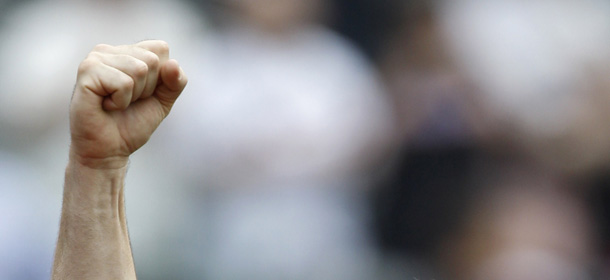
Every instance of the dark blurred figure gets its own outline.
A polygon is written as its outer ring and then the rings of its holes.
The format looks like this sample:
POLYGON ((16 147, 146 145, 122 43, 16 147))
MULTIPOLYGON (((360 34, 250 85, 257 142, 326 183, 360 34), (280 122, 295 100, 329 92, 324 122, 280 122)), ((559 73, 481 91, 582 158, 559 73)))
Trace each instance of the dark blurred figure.
POLYGON ((328 24, 333 28, 360 47, 370 58, 375 59, 381 55, 382 49, 387 39, 394 34, 403 17, 401 8, 405 1, 399 0, 329 0, 328 2, 332 4, 332 17, 329 17, 328 24))
POLYGON ((470 176, 480 153, 480 145, 488 135, 485 113, 470 83, 455 66, 440 35, 435 16, 433 3, 429 1, 410 1, 402 4, 399 25, 394 28, 396 32, 381 44, 378 60, 396 112, 398 141, 403 146, 373 197, 375 208, 375 227, 379 243, 388 258, 406 259, 405 263, 415 263, 414 270, 429 269, 436 278, 441 274, 439 268, 434 266, 435 255, 442 240, 458 225, 467 195, 470 191, 470 176))
MULTIPOLYGON (((393 101, 397 119, 396 127, 403 149, 373 196, 378 241, 387 259, 399 259, 398 266, 409 267, 404 276, 413 277, 418 268, 431 271, 432 278, 441 275, 455 279, 584 279, 594 275, 597 252, 596 215, 588 196, 599 189, 589 187, 609 157, 603 148, 608 144, 606 128, 600 127, 608 117, 600 109, 607 99, 600 95, 605 84, 595 77, 603 72, 595 66, 587 80, 594 82, 586 89, 578 83, 583 65, 576 46, 563 48, 572 55, 565 61, 559 61, 556 53, 535 45, 549 43, 553 38, 541 37, 531 47, 510 49, 485 40, 508 34, 507 41, 527 42, 530 30, 513 28, 533 24, 520 18, 523 12, 541 13, 546 4, 501 4, 483 9, 474 1, 408 1, 402 8, 402 21, 381 47, 377 58, 393 101), (516 67, 520 62, 510 57, 511 52, 523 52, 527 57, 539 52, 539 59, 522 62, 535 68, 516 67), (468 15, 473 10, 483 13, 470 14, 479 21, 475 29, 456 21, 456 13, 465 22, 472 22, 468 15), (499 14, 499 18, 510 17, 513 21, 496 21, 494 17, 485 17, 485 11, 499 14), (572 72, 570 79, 558 78, 572 72), (555 66, 557 71, 545 72, 555 66), (562 89, 551 93, 547 89, 562 89)), ((580 12, 591 7, 563 0, 562 7, 572 7, 575 15, 570 22, 580 20, 580 12)), ((534 20, 550 25, 556 18, 544 13, 534 20)), ((598 41, 590 40, 577 47, 593 44, 598 41)), ((591 39, 595 36, 588 33, 583 37, 591 39)))
POLYGON ((606 171, 594 179, 592 185, 592 190, 588 195, 588 201, 591 201, 595 215, 598 231, 601 238, 598 251, 603 257, 599 264, 600 270, 600 274, 610 278, 610 176, 606 171))
MULTIPOLYGON (((610 55, 607 46, 610 39, 610 2, 597 0, 520 1, 500 0, 496 1, 455 0, 437 2, 437 21, 447 47, 458 69, 476 85, 478 98, 488 109, 490 119, 499 120, 496 132, 507 146, 493 145, 489 153, 502 156, 491 180, 477 184, 481 187, 470 204, 460 231, 451 244, 459 244, 459 249, 449 246, 447 252, 452 263, 445 266, 460 279, 609 279, 603 270, 608 266, 600 256, 607 250, 607 227, 607 176, 610 159, 609 93, 610 86, 608 82, 610 55)), ((490 170, 483 168, 476 171, 477 181, 490 175, 490 170)))
POLYGON ((584 197, 586 193, 581 188, 525 162, 514 162, 489 165, 482 169, 477 180, 480 187, 476 195, 468 200, 468 209, 458 231, 444 242, 442 254, 443 264, 453 279, 470 279, 481 280, 490 279, 507 280, 530 279, 535 280, 606 279, 608 278, 594 278, 597 246, 595 228, 590 209, 584 197))

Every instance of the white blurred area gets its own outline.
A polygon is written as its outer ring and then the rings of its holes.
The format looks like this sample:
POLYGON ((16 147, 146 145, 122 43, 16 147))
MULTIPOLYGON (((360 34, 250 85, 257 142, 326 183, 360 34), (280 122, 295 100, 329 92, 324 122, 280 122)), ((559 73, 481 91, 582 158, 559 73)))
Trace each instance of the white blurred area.
POLYGON ((223 1, 222 18, 215 32, 201 39, 201 55, 196 57, 199 68, 190 74, 189 92, 184 94, 168 122, 169 138, 180 139, 180 145, 171 145, 166 150, 179 156, 175 164, 188 179, 193 207, 184 226, 189 247, 179 248, 185 254, 196 275, 211 279, 370 279, 375 267, 375 257, 367 227, 368 211, 364 195, 369 184, 368 171, 375 167, 391 139, 392 113, 374 69, 353 46, 333 32, 313 20, 324 10, 324 1, 291 0, 287 1, 268 0, 264 1, 223 1))
POLYGON ((147 39, 163 39, 169 43, 172 56, 180 62, 189 77, 189 84, 169 117, 146 146, 132 157, 126 185, 127 213, 138 275, 145 279, 368 279, 373 270, 375 256, 366 227, 367 211, 363 195, 368 183, 367 173, 377 162, 391 135, 391 113, 374 70, 354 46, 314 21, 324 8, 319 1, 226 1, 227 16, 219 29, 209 30, 201 10, 178 1, 48 1, 28 1, 8 13, 1 30, 0 101, 0 152, 3 170, 20 170, 0 177, 0 188, 15 195, 0 197, 12 201, 2 213, 2 227, 12 228, 0 237, 0 262, 14 269, 0 271, 1 279, 26 279, 30 272, 34 279, 46 279, 50 269, 61 204, 61 190, 69 143, 67 111, 78 64, 96 43, 128 44, 147 39), (40 228, 22 227, 14 212, 20 212, 40 228), (41 246, 26 242, 25 238, 35 232, 44 241, 41 246), (23 174, 36 181, 18 188, 16 182, 24 182, 23 174), (22 252, 22 258, 14 259, 15 251, 22 252), (46 197, 42 202, 34 200, 42 194, 46 197), (36 257, 42 259, 34 264, 29 261, 36 257), (270 11, 259 7, 276 7, 270 11))

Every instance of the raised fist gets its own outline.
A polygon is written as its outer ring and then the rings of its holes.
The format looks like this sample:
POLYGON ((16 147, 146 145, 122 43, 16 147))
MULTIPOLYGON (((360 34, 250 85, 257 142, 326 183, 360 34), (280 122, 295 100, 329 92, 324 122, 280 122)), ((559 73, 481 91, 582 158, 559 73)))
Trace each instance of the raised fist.
POLYGON ((175 60, 169 59, 169 47, 164 41, 144 41, 133 45, 116 46, 104 45, 97 45, 79 66, 76 85, 70 107, 70 120, 71 136, 70 159, 90 168, 103 169, 121 168, 125 166, 131 154, 146 143, 154 131, 169 113, 174 103, 186 85, 187 78, 175 60))

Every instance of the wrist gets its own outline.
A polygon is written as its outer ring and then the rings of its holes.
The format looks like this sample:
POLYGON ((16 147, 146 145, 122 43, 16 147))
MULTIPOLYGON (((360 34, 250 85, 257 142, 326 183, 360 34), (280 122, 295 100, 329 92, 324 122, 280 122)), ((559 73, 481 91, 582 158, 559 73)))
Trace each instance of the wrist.
POLYGON ((75 150, 71 146, 69 154, 69 165, 72 165, 84 168, 101 171, 110 171, 110 172, 114 170, 119 171, 126 169, 128 165, 129 160, 129 156, 116 156, 98 157, 88 156, 75 150))
POLYGON ((65 175, 65 182, 63 196, 63 213, 71 216, 85 218, 94 222, 125 220, 123 201, 124 201, 124 182, 126 175, 127 167, 120 168, 106 169, 92 168, 75 161, 71 158, 66 168, 65 175))

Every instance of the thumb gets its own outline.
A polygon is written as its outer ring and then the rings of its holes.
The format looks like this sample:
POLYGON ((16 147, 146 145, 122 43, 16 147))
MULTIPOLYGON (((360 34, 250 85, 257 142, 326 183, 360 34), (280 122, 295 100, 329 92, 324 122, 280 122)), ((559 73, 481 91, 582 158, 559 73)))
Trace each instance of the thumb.
POLYGON ((188 81, 186 76, 176 60, 172 59, 166 62, 162 67, 160 73, 160 83, 157 88, 154 96, 158 99, 161 104, 166 115, 168 114, 176 100, 185 87, 188 81))

